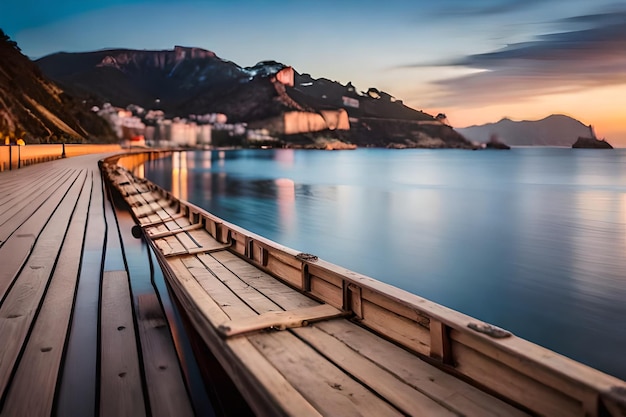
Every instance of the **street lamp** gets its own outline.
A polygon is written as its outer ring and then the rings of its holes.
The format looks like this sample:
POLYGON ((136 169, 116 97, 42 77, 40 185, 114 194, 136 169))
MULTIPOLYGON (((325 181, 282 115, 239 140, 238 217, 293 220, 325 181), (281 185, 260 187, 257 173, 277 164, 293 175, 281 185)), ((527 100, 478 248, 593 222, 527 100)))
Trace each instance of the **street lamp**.
POLYGON ((21 166, 21 147, 26 145, 23 139, 19 139, 15 142, 18 146, 18 170, 21 166))

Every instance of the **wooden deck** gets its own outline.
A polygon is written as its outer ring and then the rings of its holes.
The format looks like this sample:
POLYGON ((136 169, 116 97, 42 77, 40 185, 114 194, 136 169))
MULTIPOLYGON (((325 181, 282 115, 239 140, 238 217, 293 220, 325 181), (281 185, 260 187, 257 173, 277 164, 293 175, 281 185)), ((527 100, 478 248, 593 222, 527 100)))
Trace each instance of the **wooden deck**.
POLYGON ((146 238, 155 249, 172 288, 197 333, 215 354, 258 415, 306 415, 377 416, 386 415, 463 416, 519 416, 523 415, 576 416, 626 416, 626 383, 516 337, 509 333, 395 288, 277 244, 219 219, 188 203, 179 201, 168 192, 132 175, 120 166, 132 167, 138 164, 136 156, 109 165, 109 177, 129 202, 146 238))
POLYGON ((103 155, 90 155, 49 162, 0 173, 0 416, 187 416, 205 414, 207 399, 189 384, 192 365, 181 366, 185 337, 173 337, 172 313, 166 309, 169 298, 166 291, 160 291, 152 273, 147 245, 131 237, 132 217, 127 213, 116 210, 107 194, 98 164, 103 155))

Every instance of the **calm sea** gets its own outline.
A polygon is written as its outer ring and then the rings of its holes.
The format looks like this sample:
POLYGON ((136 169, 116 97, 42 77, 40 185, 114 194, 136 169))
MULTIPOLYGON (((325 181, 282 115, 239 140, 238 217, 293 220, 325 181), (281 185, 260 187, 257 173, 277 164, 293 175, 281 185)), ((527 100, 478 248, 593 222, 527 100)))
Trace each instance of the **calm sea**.
POLYGON ((280 243, 357 271, 509 330, 515 334, 626 380, 626 193, 626 149, 596 150, 553 148, 515 148, 509 151, 417 150, 360 149, 353 151, 252 150, 189 152, 147 164, 145 176, 178 195, 227 220, 280 243))

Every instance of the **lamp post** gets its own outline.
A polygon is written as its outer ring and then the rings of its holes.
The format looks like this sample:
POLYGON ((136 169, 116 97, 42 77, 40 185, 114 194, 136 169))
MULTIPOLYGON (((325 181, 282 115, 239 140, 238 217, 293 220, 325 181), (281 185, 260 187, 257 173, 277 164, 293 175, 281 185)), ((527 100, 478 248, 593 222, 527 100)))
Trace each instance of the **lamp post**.
POLYGON ((23 139, 19 139, 15 142, 18 146, 18 170, 21 166, 21 147, 26 145, 23 139))

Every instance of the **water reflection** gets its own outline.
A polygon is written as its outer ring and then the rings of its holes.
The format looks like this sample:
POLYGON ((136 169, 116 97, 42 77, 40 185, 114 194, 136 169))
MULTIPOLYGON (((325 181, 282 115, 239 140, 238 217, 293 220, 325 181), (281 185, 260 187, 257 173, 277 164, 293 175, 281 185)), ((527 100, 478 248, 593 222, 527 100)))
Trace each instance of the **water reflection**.
POLYGON ((287 233, 292 233, 295 226, 295 202, 296 198, 295 189, 295 184, 293 180, 285 178, 279 178, 274 181, 277 193, 277 201, 279 209, 279 220, 281 223, 281 228, 287 233))
POLYGON ((172 165, 171 176, 172 174, 171 187, 171 191, 175 197, 188 201, 188 184, 187 152, 174 152, 171 157, 172 165))

